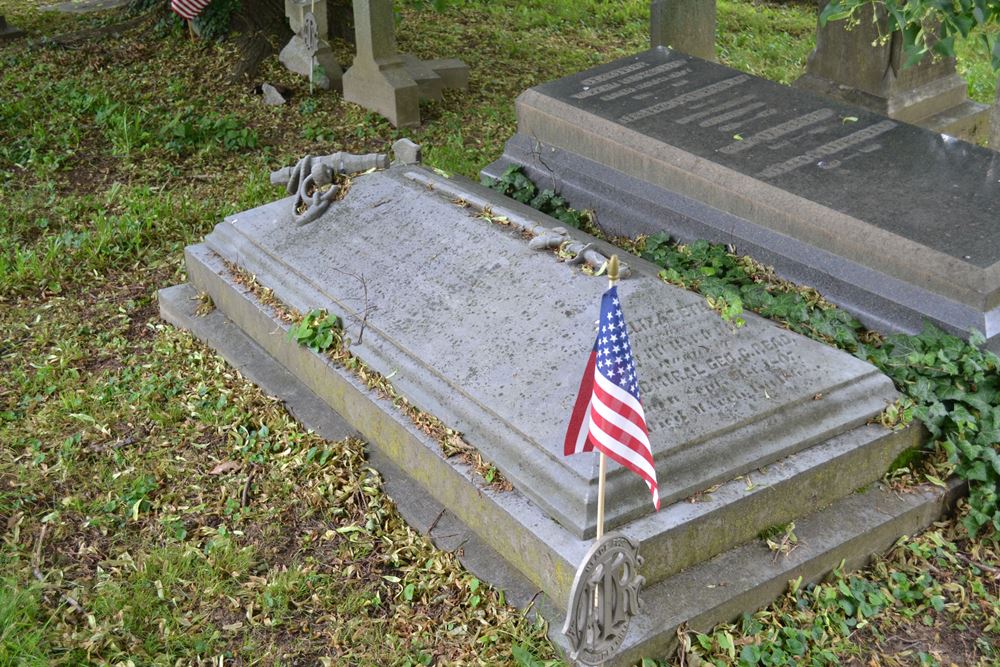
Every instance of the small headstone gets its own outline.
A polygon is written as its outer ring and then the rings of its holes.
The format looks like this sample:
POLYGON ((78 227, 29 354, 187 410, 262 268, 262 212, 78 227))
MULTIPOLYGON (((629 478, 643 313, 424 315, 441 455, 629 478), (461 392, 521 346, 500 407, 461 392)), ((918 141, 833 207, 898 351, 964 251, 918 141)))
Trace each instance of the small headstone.
POLYGON ((402 138, 395 142, 392 147, 393 155, 393 164, 399 164, 406 165, 417 164, 422 161, 421 150, 421 146, 413 142, 407 138, 402 138))
POLYGON ((523 164, 538 183, 557 183, 574 208, 593 209, 612 234, 648 234, 663 230, 686 242, 703 239, 735 245, 738 251, 775 266, 785 277, 813 286, 875 328, 917 332, 926 319, 962 336, 974 328, 986 334, 991 349, 1000 349, 1000 154, 988 149, 660 47, 530 89, 517 98, 518 134, 508 142, 503 158, 483 172, 495 179, 512 163, 523 164))
POLYGON ((8 24, 4 16, 0 14, 0 41, 11 40, 21 36, 25 33, 17 28, 8 24))
POLYGON ((329 32, 327 12, 327 0, 285 0, 285 10, 290 26, 295 34, 279 55, 279 61, 288 69, 309 79, 311 84, 325 90, 334 89, 340 91, 343 71, 336 59, 327 40, 329 32))
POLYGON ((395 24, 391 0, 354 0, 355 31, 357 51, 352 66, 345 72, 343 81, 344 99, 358 104, 385 116, 395 127, 414 127, 420 124, 419 100, 423 99, 440 100, 444 88, 466 88, 468 81, 468 67, 463 63, 455 59, 422 61, 410 55, 397 52, 394 32, 395 24))
POLYGON ((650 12, 650 47, 664 46, 708 60, 715 61, 716 25, 716 0, 652 0, 650 12))
POLYGON ((264 103, 267 105, 276 106, 285 104, 287 100, 285 98, 273 85, 266 83, 263 84, 261 89, 264 103))
MULTIPOLYGON (((868 4, 861 10, 860 23, 849 26, 846 21, 830 21, 824 26, 818 26, 816 46, 808 60, 807 73, 796 82, 796 86, 837 100, 857 105, 894 119, 911 123, 977 143, 988 136, 988 106, 968 100, 966 81, 957 73, 954 58, 933 58, 930 54, 913 66, 903 67, 905 56, 900 38, 885 39, 889 22, 885 10, 879 8, 876 19, 874 5, 868 4)), ((826 0, 820 0, 820 8, 826 4, 826 0)))

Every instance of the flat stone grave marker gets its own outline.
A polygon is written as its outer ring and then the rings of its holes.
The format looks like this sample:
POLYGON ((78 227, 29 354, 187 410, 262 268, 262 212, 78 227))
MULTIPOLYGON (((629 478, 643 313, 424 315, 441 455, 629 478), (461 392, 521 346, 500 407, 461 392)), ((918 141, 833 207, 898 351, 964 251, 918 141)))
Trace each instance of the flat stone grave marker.
MULTIPOLYGON (((250 376, 285 387, 278 394, 293 407, 306 398, 330 407, 409 477, 426 497, 394 497, 403 512, 427 514, 432 536, 456 547, 480 542, 498 558, 477 575, 493 581, 505 571, 523 583, 554 628, 562 626, 575 574, 595 535, 597 456, 562 456, 562 441, 594 335, 599 299, 608 281, 560 261, 548 242, 554 234, 582 250, 591 266, 600 266, 613 248, 473 183, 444 177, 409 161, 417 158, 416 144, 397 144, 395 167, 352 176, 343 193, 316 216, 305 216, 290 197, 226 218, 204 241, 186 248, 188 284, 160 291, 161 314, 203 338, 250 376), (277 303, 305 312, 320 307, 342 318, 353 357, 382 376, 410 404, 437 417, 497 468, 512 488, 496 489, 459 457, 451 457, 395 401, 369 388, 352 370, 291 340, 277 303), (197 294, 208 294, 216 308, 206 315, 196 312, 197 294)), ((642 656, 670 652, 680 625, 691 620, 701 629, 770 601, 792 577, 812 581, 847 558, 852 563, 937 518, 947 494, 935 488, 899 497, 877 486, 853 493, 877 480, 901 451, 919 444, 919 429, 887 429, 872 422, 898 395, 888 379, 867 363, 748 314, 746 326, 736 330, 709 309, 701 297, 662 283, 655 266, 622 252, 630 274, 618 285, 635 354, 664 507, 654 514, 648 490, 635 474, 610 464, 607 526, 640 547, 646 606, 607 665, 633 664, 642 656), (805 544, 791 558, 778 560, 753 538, 763 529, 793 520, 805 544)), ((299 165, 354 163, 342 154, 305 160, 299 165)), ((399 469, 388 470, 389 483, 399 483, 399 469)))
POLYGON ((560 189, 574 207, 596 209, 599 221, 612 233, 638 234, 666 231, 686 242, 699 238, 734 244, 737 250, 775 266, 786 277, 815 286, 832 300, 850 308, 871 326, 916 332, 926 319, 961 334, 973 327, 984 332, 995 350, 1000 342, 1000 157, 993 151, 660 47, 530 89, 517 98, 518 134, 508 142, 504 156, 482 173, 497 178, 510 164, 522 164, 540 185, 560 189))
MULTIPOLYGON (((354 346, 354 353, 383 374, 417 405, 467 434, 518 488, 579 537, 594 533, 596 471, 593 456, 564 457, 560 450, 587 353, 593 344, 595 307, 607 281, 580 274, 547 253, 531 251, 523 239, 477 218, 443 198, 416 196, 426 186, 395 171, 356 179, 345 197, 315 222, 298 227, 266 208, 244 213, 218 227, 205 241, 219 254, 240 262, 285 301, 303 310, 324 308, 366 325, 362 341, 354 346)), ((734 330, 707 307, 700 296, 664 285, 653 272, 640 271, 620 288, 631 327, 657 466, 662 472, 661 499, 668 504, 862 424, 896 396, 890 382, 870 365, 755 318, 745 328, 734 330)), ((609 476, 609 528, 651 512, 652 506, 640 480, 617 467, 609 476)))

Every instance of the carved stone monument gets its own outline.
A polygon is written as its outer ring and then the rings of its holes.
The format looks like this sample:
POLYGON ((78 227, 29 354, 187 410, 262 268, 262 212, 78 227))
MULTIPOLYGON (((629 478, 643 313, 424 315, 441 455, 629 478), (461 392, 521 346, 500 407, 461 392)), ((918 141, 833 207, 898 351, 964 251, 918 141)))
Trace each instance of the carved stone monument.
POLYGON ((420 125, 419 100, 440 100, 444 88, 465 88, 468 84, 468 67, 459 60, 451 59, 422 61, 410 55, 397 53, 394 30, 394 20, 391 0, 354 0, 354 10, 357 52, 352 65, 344 75, 343 86, 344 98, 383 115, 396 127, 411 127, 420 125))
POLYGON ((510 164, 522 164, 535 181, 560 191, 575 208, 592 208, 611 234, 667 232, 684 241, 704 239, 735 245, 737 250, 774 266, 786 277, 817 288, 876 328, 919 332, 926 319, 963 336, 973 327, 986 334, 991 349, 1000 349, 1000 153, 676 52, 661 47, 530 89, 517 98, 518 134, 507 143, 504 157, 483 172, 497 178, 510 164))
MULTIPOLYGON (((597 457, 562 455, 562 442, 583 367, 592 345, 595 310, 607 280, 597 274, 613 248, 480 186, 408 163, 418 152, 412 143, 400 143, 395 166, 349 176, 350 185, 307 222, 294 196, 226 218, 204 241, 185 250, 190 284, 160 291, 161 314, 205 339, 244 372, 307 416, 336 410, 370 442, 387 479, 411 490, 394 497, 401 511, 436 538, 484 554, 479 572, 485 579, 543 595, 535 604, 557 629, 570 616, 569 637, 555 630, 553 639, 579 658, 619 666, 668 651, 682 622, 703 628, 773 599, 794 576, 813 580, 845 558, 854 563, 936 517, 947 495, 934 487, 900 497, 876 486, 855 494, 857 488, 876 481, 901 451, 919 442, 918 429, 891 431, 871 422, 898 395, 887 378, 866 363, 749 315, 745 327, 734 330, 707 307, 702 298, 662 283, 655 266, 617 250, 631 271, 618 287, 629 320, 664 509, 654 513, 642 480, 612 462, 608 474, 606 523, 628 544, 606 540, 595 548, 597 457), (379 373, 410 405, 435 416, 496 469, 512 488, 498 489, 428 434, 391 400, 371 391, 354 371, 362 363, 366 379, 379 373), (304 312, 320 307, 342 318, 353 362, 344 365, 288 340, 288 322, 273 308, 277 304, 304 312), (780 563, 754 539, 759 530, 795 519, 802 546, 780 563), (210 296, 217 309, 203 318, 195 313, 199 291, 210 296), (599 617, 581 602, 596 591, 599 617), (250 273, 269 298, 249 287, 241 272, 250 273), (626 623, 635 608, 640 585, 646 606, 626 623), (587 255, 580 265, 560 260, 572 254, 587 255)), ((339 155, 310 160, 277 175, 282 183, 319 173, 321 182, 336 172, 387 164, 387 157, 339 155)))
POLYGON ((0 42, 14 39, 23 35, 23 31, 15 27, 8 24, 4 16, 0 14, 0 42))
POLYGON ((650 37, 651 47, 663 46, 708 60, 716 61, 716 0, 653 0, 650 9, 650 37))
MULTIPOLYGON (((880 36, 887 34, 886 10, 878 8, 878 21, 873 21, 874 5, 868 4, 861 12, 860 23, 849 28, 845 21, 833 21, 817 28, 817 44, 808 61, 806 74, 794 84, 799 87, 841 101, 857 105, 886 116, 974 142, 987 138, 989 131, 989 107, 967 99, 967 82, 956 72, 955 58, 940 58, 936 60, 929 55, 913 66, 903 68, 902 34, 897 31, 886 40, 880 36)), ((820 0, 820 10, 826 4, 826 0, 820 0)))
POLYGON ((327 0, 285 0, 285 10, 291 29, 295 34, 279 55, 280 62, 291 71, 306 77, 314 85, 323 89, 342 90, 342 68, 335 58, 328 41, 329 27, 327 8, 327 0))

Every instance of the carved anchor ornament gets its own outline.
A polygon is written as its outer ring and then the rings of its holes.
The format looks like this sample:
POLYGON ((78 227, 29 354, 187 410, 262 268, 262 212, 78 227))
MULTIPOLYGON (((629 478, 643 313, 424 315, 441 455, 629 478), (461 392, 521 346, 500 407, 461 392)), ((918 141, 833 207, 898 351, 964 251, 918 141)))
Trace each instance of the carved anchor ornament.
POLYGON ((305 156, 292 167, 286 167, 271 173, 270 180, 273 185, 285 185, 288 194, 295 195, 292 213, 294 221, 301 226, 319 218, 327 209, 330 203, 337 199, 341 186, 338 182, 337 176, 353 174, 373 169, 386 169, 389 165, 388 155, 380 153, 357 155, 345 152, 339 152, 326 156, 305 156))
POLYGON ((638 554, 638 546, 625 536, 607 533, 591 547, 577 572, 571 592, 568 614, 563 630, 570 642, 572 659, 587 665, 599 665, 613 656, 625 638, 631 618, 638 613, 641 607, 639 592, 646 579, 637 573, 643 560, 638 554))

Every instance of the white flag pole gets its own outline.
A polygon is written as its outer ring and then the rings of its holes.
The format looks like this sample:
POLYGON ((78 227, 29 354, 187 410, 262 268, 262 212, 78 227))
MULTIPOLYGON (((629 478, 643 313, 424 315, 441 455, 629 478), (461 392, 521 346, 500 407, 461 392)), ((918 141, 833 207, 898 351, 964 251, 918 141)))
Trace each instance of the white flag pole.
MULTIPOLYGON (((599 469, 596 537, 599 541, 604 534, 605 512, 605 488, 606 466, 606 455, 600 450, 599 469)), ((608 259, 607 267, 609 282, 609 289, 616 286, 619 281, 619 261, 617 255, 613 255, 608 259)))

